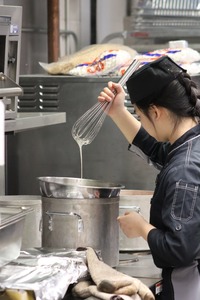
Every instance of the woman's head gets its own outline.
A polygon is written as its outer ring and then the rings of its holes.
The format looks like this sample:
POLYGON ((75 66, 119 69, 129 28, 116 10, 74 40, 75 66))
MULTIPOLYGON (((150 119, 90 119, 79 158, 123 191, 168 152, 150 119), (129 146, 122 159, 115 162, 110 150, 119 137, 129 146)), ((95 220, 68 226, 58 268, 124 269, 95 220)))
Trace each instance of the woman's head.
POLYGON ((167 56, 163 57, 143 66, 131 76, 127 82, 127 87, 132 103, 136 105, 146 116, 149 116, 149 108, 153 105, 163 107, 169 110, 176 121, 189 117, 200 117, 199 92, 195 83, 191 79, 184 69, 179 66, 167 56))

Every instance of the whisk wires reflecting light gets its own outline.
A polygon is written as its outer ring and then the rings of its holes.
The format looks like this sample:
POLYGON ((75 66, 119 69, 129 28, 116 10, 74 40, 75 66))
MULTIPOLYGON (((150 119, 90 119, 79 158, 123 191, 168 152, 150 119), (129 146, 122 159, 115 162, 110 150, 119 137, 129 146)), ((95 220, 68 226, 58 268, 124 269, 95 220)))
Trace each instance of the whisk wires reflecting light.
POLYGON ((82 115, 74 124, 72 130, 72 135, 73 137, 79 144, 84 145, 90 144, 94 139, 100 130, 105 119, 108 111, 111 105, 111 101, 110 103, 105 101, 106 102, 98 102, 82 115))
MULTIPOLYGON (((101 128, 106 117, 110 107, 112 104, 112 102, 108 102, 107 101, 103 102, 98 102, 82 115, 74 124, 72 128, 72 135, 74 139, 79 145, 80 146, 89 144, 92 142, 99 132, 101 128)), ((119 83, 123 86, 134 71, 138 69, 140 62, 136 60, 135 59, 118 82, 119 83)))

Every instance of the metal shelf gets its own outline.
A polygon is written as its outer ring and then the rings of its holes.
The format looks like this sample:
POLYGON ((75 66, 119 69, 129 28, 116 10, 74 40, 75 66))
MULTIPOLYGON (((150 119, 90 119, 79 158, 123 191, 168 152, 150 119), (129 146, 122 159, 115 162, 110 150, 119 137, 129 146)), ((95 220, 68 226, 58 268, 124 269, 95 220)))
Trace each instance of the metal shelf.
POLYGON ((5 132, 18 132, 37 128, 52 125, 54 125, 67 122, 66 121, 66 113, 64 112, 43 113, 42 113, 37 112, 33 113, 19 113, 17 114, 17 118, 12 120, 5 120, 5 132))

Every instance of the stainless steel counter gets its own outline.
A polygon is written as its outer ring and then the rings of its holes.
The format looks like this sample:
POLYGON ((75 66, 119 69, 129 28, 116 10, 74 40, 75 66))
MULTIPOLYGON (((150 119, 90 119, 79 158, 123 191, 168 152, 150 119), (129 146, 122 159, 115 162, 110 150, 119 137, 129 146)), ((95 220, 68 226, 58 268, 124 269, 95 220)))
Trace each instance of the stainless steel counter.
POLYGON ((52 112, 54 113, 46 112, 42 113, 38 112, 32 112, 27 113, 23 112, 24 113, 18 113, 16 119, 5 120, 5 132, 10 132, 14 131, 15 132, 19 132, 24 130, 33 129, 46 126, 58 124, 67 122, 66 121, 66 112, 52 112))

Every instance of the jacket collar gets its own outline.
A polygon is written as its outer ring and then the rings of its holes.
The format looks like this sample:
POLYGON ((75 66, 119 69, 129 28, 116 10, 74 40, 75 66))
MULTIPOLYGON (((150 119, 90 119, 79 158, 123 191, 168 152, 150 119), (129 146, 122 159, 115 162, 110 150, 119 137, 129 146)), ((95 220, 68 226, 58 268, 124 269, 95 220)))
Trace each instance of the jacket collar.
POLYGON ((169 149, 168 155, 171 155, 174 151, 190 141, 199 137, 200 137, 200 124, 197 125, 186 132, 170 146, 169 149))

